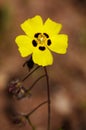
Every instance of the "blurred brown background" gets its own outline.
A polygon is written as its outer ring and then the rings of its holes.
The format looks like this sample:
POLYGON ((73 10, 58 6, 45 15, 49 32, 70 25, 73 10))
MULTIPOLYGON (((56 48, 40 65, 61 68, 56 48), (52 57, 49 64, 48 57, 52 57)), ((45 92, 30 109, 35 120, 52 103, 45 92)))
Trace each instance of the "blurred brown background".
MULTIPOLYGON (((15 37, 18 35, 23 34, 23 32, 20 28, 20 24, 28 18, 32 17, 38 14, 42 16, 45 21, 49 16, 53 20, 64 25, 63 26, 61 33, 66 33, 69 37, 69 45, 67 54, 63 55, 53 54, 54 58, 54 65, 47 67, 50 81, 51 93, 51 109, 52 107, 51 116, 51 130, 60 130, 61 127, 64 130, 86 130, 86 0, 0 0, 0 130, 26 130, 31 129, 28 123, 21 127, 11 123, 4 111, 4 109, 10 100, 5 93, 7 86, 8 82, 13 78, 18 77, 21 79, 27 72, 27 67, 23 68, 22 65, 25 62, 26 58, 21 58, 16 46, 15 41, 15 37)), ((26 113, 33 109, 38 104, 42 101, 46 99, 46 84, 44 84, 44 80, 42 80, 34 87, 32 97, 24 99, 20 101, 16 101, 12 100, 13 106, 19 111, 17 112, 22 112, 26 113)), ((46 130, 47 124, 47 105, 44 105, 32 115, 32 123, 36 126, 37 130, 46 130)), ((26 81, 26 86, 28 87, 35 77, 43 72, 37 72, 37 74, 34 74, 31 78, 26 81)))

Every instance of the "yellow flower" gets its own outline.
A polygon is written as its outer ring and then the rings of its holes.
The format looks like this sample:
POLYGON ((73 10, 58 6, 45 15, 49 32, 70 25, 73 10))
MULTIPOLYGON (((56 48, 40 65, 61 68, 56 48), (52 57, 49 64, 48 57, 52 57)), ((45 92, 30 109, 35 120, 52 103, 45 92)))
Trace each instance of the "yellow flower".
POLYGON ((45 66, 50 65, 53 63, 53 57, 51 53, 51 51, 61 54, 65 54, 67 49, 68 43, 68 36, 64 34, 57 34, 60 32, 62 25, 53 21, 49 18, 46 20, 44 24, 43 25, 43 21, 41 17, 42 16, 37 15, 36 16, 32 18, 27 20, 23 23, 22 22, 21 27, 26 34, 27 35, 20 35, 16 37, 16 40, 15 40, 19 48, 18 48, 20 52, 22 57, 26 57, 32 54, 32 56, 33 62, 41 66, 45 66))

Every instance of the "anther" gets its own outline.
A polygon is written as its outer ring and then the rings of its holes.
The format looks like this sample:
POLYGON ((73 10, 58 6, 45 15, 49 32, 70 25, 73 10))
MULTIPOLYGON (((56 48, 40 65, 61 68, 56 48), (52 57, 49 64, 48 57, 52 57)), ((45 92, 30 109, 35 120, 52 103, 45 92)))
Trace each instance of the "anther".
POLYGON ((37 42, 34 40, 33 39, 32 43, 35 48, 37 46, 37 42))
POLYGON ((49 35, 46 33, 42 33, 47 37, 45 38, 49 38, 49 35))
POLYGON ((51 45, 51 41, 52 40, 48 39, 47 44, 48 46, 51 45))
POLYGON ((44 46, 40 46, 39 49, 43 51, 45 50, 45 47, 44 46))

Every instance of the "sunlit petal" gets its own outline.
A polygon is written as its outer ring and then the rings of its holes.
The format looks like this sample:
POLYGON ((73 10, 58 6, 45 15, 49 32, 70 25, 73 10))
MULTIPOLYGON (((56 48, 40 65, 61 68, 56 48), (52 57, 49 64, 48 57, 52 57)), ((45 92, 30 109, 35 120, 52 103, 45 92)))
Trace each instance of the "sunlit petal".
POLYGON ((17 43, 19 51, 20 52, 22 57, 25 57, 31 54, 33 49, 33 47, 31 43, 31 39, 28 37, 24 35, 19 35, 21 36, 17 36, 15 40, 16 44, 17 43))
POLYGON ((51 53, 46 47, 46 50, 42 51, 38 49, 32 54, 32 56, 34 63, 39 64, 37 65, 44 66, 51 65, 53 62, 53 58, 51 53))
POLYGON ((33 37, 35 33, 41 32, 43 24, 42 18, 38 15, 36 15, 36 16, 32 18, 27 20, 23 23, 22 22, 21 27, 26 34, 31 37, 33 37))
POLYGON ((67 50, 68 44, 68 36, 64 34, 59 34, 61 35, 56 35, 51 37, 51 44, 52 45, 48 46, 50 50, 51 50, 57 53, 61 54, 65 54, 67 50))
POLYGON ((50 35, 53 35, 59 33, 62 27, 62 25, 53 21, 49 18, 45 21, 43 28, 43 31, 50 35))

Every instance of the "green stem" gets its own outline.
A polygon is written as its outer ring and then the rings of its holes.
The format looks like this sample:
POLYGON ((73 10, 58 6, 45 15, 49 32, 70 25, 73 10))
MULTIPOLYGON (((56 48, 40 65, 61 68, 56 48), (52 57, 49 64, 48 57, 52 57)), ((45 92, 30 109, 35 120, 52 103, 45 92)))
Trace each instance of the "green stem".
POLYGON ((47 86, 47 92, 48 104, 48 126, 47 130, 50 130, 50 116, 51 112, 50 105, 50 93, 49 80, 46 67, 44 67, 45 75, 46 73, 47 86))
POLYGON ((28 122, 32 129, 33 130, 35 130, 35 128, 32 123, 30 119, 31 118, 27 118, 28 122))

